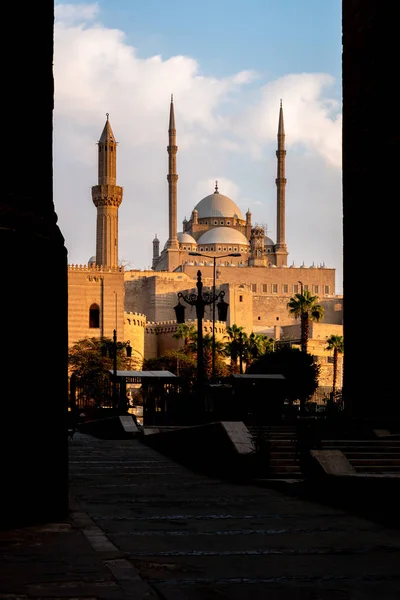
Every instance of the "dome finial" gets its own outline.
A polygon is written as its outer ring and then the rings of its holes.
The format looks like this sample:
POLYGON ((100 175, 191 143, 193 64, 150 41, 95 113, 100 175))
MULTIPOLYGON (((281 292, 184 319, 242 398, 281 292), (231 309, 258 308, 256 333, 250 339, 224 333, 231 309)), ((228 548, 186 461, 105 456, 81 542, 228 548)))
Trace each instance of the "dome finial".
POLYGON ((218 180, 216 180, 215 183, 215 189, 214 193, 219 193, 218 190, 218 180))

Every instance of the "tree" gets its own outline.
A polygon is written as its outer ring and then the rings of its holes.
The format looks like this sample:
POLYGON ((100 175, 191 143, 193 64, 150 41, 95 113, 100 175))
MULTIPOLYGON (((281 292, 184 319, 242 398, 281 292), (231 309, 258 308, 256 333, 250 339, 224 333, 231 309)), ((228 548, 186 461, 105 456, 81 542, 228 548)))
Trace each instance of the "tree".
POLYGON ((327 341, 328 347, 327 345, 326 350, 333 350, 333 372, 332 395, 333 400, 335 397, 337 381, 338 357, 338 355, 344 353, 344 343, 343 336, 337 335, 331 335, 327 341))
POLYGON ((320 365, 314 363, 313 358, 310 354, 303 352, 296 348, 292 348, 287 346, 277 347, 275 352, 266 353, 248 367, 247 373, 252 374, 282 374, 286 379, 283 394, 284 398, 291 403, 299 399, 301 411, 303 411, 305 403, 310 396, 314 393, 318 386, 318 379, 320 371, 320 365))
MULTIPOLYGON (((97 405, 101 405, 103 401, 108 400, 109 396, 109 389, 108 385, 109 377, 109 371, 114 369, 114 341, 108 338, 93 338, 84 338, 78 341, 69 349, 68 356, 69 371, 75 375, 77 390, 79 390, 79 397, 81 401, 88 404, 93 403, 97 405)), ((118 342, 116 346, 117 355, 116 357, 117 369, 127 369, 129 365, 129 359, 126 355, 126 349, 127 343, 118 342)))
POLYGON ((179 340, 182 339, 184 340, 184 348, 187 349, 189 343, 194 337, 197 333, 196 327, 192 324, 189 325, 185 323, 179 323, 176 332, 173 333, 172 337, 179 340))
POLYGON ((262 334, 257 334, 253 332, 247 337, 246 335, 245 352, 245 358, 246 366, 249 367, 252 363, 263 355, 267 352, 272 352, 274 349, 275 340, 266 336, 262 334))
POLYGON ((182 350, 167 350, 163 356, 145 359, 143 365, 143 370, 166 370, 180 377, 180 378, 184 383, 191 384, 195 378, 196 370, 196 359, 192 354, 182 350))
POLYGON ((231 371, 236 373, 238 369, 237 365, 239 356, 241 351, 243 347, 244 337, 246 335, 242 326, 238 326, 234 324, 231 326, 227 326, 226 331, 227 335, 223 337, 230 339, 225 345, 227 355, 230 356, 231 362, 231 371))
POLYGON ((301 351, 307 353, 308 348, 309 330, 309 326, 310 322, 318 322, 323 319, 324 313, 324 309, 322 305, 318 303, 318 297, 311 294, 308 290, 305 290, 301 293, 296 293, 294 297, 291 298, 287 305, 290 314, 294 315, 295 319, 300 318, 301 328, 301 351))

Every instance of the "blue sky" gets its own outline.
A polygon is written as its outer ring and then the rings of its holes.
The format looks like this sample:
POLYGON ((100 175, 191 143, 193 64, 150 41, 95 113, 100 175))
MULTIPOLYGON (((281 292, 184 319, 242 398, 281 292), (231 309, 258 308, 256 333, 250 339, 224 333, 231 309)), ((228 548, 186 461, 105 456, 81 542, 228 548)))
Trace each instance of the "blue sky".
POLYGON ((157 233, 163 247, 168 235, 167 136, 170 93, 174 94, 178 149, 178 232, 196 204, 213 190, 212 182, 218 178, 220 192, 232 197, 242 211, 251 210, 254 223, 264 224, 271 239, 276 240, 276 138, 280 98, 283 102, 286 133, 286 240, 289 253, 288 264, 323 264, 336 269, 336 293, 342 293, 341 98, 341 0, 204 0, 200 2, 177 0, 106 0, 95 3, 57 3, 55 24, 54 201, 71 264, 85 264, 95 252, 96 208, 92 205, 90 188, 97 183, 96 143, 103 128, 107 111, 119 146, 117 180, 124 189, 124 198, 119 211, 119 256, 128 268, 146 269, 151 263, 153 237, 157 233))

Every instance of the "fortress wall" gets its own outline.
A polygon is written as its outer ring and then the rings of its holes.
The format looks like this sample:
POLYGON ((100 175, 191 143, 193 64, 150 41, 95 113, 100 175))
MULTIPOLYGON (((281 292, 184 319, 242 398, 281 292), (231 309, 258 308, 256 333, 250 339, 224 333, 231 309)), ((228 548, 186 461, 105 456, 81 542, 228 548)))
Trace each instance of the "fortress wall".
MULTIPOLYGON (((169 321, 151 323, 147 322, 145 330, 145 340, 144 344, 145 350, 145 357, 157 356, 161 356, 168 350, 177 350, 183 348, 184 340, 174 339, 173 334, 177 331, 178 325, 174 319, 169 321)), ((227 341, 226 334, 226 322, 215 321, 215 334, 216 340, 227 341)), ((212 335, 212 320, 203 319, 203 335, 208 334, 212 335)), ((193 325, 197 330, 197 319, 185 319, 187 325, 193 325)))
MULTIPOLYGON (((299 286, 299 280, 309 287, 309 291, 321 298, 335 294, 335 269, 325 268, 275 267, 236 267, 220 266, 216 264, 216 282, 224 283, 250 285, 255 286, 255 292, 260 293, 292 296, 299 286), (273 284, 278 286, 275 293, 272 288, 273 284), (282 286, 287 286, 286 292, 282 286), (318 286, 318 293, 314 286, 318 286), (263 291, 266 284, 267 290, 263 291), (330 290, 326 292, 326 286, 330 290)), ((183 272, 196 281, 196 271, 201 270, 203 281, 210 278, 212 286, 213 272, 213 266, 183 265, 183 272)))
POLYGON ((142 368, 144 355, 144 334, 146 323, 146 314, 127 312, 125 313, 124 330, 124 340, 129 341, 132 348, 132 358, 131 356, 132 368, 139 370, 142 368))
POLYGON ((124 273, 120 268, 103 270, 72 265, 68 269, 68 343, 69 347, 81 339, 88 337, 113 337, 113 330, 117 328, 117 339, 121 342, 124 334, 124 273), (100 328, 91 328, 89 324, 89 311, 92 304, 97 304, 100 309, 100 328))

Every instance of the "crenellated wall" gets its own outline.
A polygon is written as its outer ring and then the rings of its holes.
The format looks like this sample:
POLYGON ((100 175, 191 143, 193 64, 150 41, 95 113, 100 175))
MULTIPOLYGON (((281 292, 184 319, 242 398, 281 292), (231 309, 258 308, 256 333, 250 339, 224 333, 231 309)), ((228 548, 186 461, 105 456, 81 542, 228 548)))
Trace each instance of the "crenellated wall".
POLYGON ((86 337, 94 337, 99 338, 104 337, 112 339, 114 329, 117 329, 117 340, 121 342, 124 335, 124 298, 125 294, 124 283, 124 273, 122 267, 108 268, 103 269, 96 266, 68 265, 68 342, 69 346, 86 337), (90 308, 95 305, 99 307, 100 318, 99 327, 91 327, 89 316, 90 308))
POLYGON ((140 371, 143 365, 143 360, 145 356, 144 344, 146 321, 146 315, 142 313, 125 312, 124 319, 124 341, 129 341, 132 348, 131 365, 132 369, 140 371))
MULTIPOLYGON (((161 322, 147 322, 145 329, 144 351, 145 357, 160 356, 167 350, 177 350, 183 347, 183 340, 173 338, 173 334, 177 331, 178 325, 175 319, 161 322)), ((226 322, 215 321, 215 336, 216 340, 227 341, 224 337, 226 334, 226 322)), ((213 320, 203 319, 203 335, 212 333, 213 320)), ((185 322, 188 326, 193 325, 197 329, 197 319, 185 318, 185 322)))

